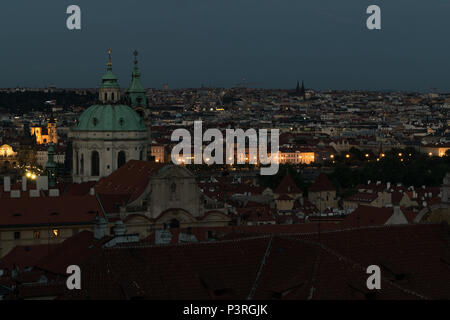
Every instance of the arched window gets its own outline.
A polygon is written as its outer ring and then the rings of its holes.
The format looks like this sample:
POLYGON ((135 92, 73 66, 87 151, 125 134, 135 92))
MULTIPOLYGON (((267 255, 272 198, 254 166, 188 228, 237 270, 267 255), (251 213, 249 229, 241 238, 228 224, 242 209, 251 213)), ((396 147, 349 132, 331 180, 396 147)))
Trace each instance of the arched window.
POLYGON ((81 154, 80 167, 80 174, 83 175, 84 173, 84 154, 81 154))
POLYGON ((99 176, 100 174, 100 163, 99 154, 97 151, 93 151, 91 157, 91 175, 94 176, 99 176))
POLYGON ((111 100, 114 101, 115 97, 114 93, 111 93, 111 100))
POLYGON ((105 91, 104 96, 104 100, 107 101, 107 94, 105 91))
POLYGON ((140 149, 139 160, 143 160, 143 151, 141 150, 140 149))
POLYGON ((118 153, 117 168, 119 168, 125 164, 126 162, 126 156, 124 151, 121 151, 118 153))

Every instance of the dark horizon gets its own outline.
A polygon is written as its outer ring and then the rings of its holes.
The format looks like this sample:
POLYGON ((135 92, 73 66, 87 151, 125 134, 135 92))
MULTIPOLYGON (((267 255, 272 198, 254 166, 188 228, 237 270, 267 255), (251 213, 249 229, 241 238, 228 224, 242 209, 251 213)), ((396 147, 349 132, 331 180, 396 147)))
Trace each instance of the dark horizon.
POLYGON ((72 3, 65 0, 34 3, 21 0, 4 4, 0 14, 0 27, 4 45, 0 53, 1 69, 0 87, 46 87, 51 84, 61 88, 96 88, 105 70, 108 47, 112 48, 113 69, 122 87, 128 86, 133 65, 133 50, 139 50, 139 63, 144 87, 159 88, 166 82, 170 88, 189 88, 210 87, 231 88, 246 78, 249 87, 290 89, 295 87, 296 80, 305 80, 306 87, 318 90, 354 90, 428 92, 450 92, 448 53, 450 46, 446 38, 450 25, 447 15, 450 10, 450 4, 442 0, 435 0, 432 7, 417 0, 376 1, 381 8, 382 30, 370 30, 366 29, 366 9, 373 1, 349 0, 343 3, 327 0, 318 1, 260 0, 211 2, 204 0, 191 1, 171 0, 153 3, 131 0, 126 3, 113 3, 101 0, 95 2, 83 0, 76 1, 82 12, 82 30, 69 31, 66 27, 66 8, 72 3))

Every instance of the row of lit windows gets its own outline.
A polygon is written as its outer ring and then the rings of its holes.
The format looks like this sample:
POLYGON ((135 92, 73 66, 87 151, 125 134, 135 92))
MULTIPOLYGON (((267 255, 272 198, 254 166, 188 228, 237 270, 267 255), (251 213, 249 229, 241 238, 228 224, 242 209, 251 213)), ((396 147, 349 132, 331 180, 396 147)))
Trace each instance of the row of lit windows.
MULTIPOLYGON (((60 230, 58 229, 52 229, 51 232, 51 236, 54 238, 56 238, 60 236, 60 230)), ((40 239, 41 235, 41 231, 34 231, 33 234, 33 238, 36 239, 40 239)), ((16 231, 15 233, 14 231, 14 239, 17 240, 21 239, 21 233, 20 231, 16 231)))

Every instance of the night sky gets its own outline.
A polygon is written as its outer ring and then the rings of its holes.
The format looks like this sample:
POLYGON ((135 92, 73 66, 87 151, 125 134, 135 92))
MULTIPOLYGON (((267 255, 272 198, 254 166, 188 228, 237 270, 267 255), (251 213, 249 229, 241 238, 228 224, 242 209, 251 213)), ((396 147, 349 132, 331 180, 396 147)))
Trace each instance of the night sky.
POLYGON ((4 1, 0 4, 0 87, 44 87, 52 83, 59 87, 97 87, 105 68, 108 46, 113 49, 113 68, 123 87, 128 86, 132 69, 133 51, 138 50, 143 85, 160 89, 165 82, 172 88, 209 86, 220 87, 232 87, 246 77, 249 87, 280 88, 294 88, 297 80, 305 80, 306 87, 318 89, 344 89, 450 91, 450 2, 446 0, 394 0, 386 1, 342 0, 129 0, 125 1, 111 0, 46 0, 38 1, 22 0, 4 1), (66 7, 71 4, 80 5, 82 12, 82 31, 69 31, 66 27, 66 7), (381 7, 382 30, 371 31, 366 28, 366 7, 374 3, 381 7))

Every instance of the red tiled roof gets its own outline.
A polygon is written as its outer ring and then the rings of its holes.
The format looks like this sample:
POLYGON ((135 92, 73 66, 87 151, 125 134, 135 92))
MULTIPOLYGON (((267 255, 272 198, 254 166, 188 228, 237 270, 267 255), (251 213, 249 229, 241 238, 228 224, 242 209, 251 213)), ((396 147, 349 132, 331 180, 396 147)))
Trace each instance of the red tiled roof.
POLYGON ((93 186, 97 183, 94 181, 89 181, 91 182, 87 182, 76 184, 78 183, 69 184, 66 189, 64 195, 81 196, 89 194, 90 188, 95 187, 93 186))
POLYGON ((158 299, 255 299, 259 300, 272 299, 402 299, 447 299, 450 295, 450 277, 448 261, 448 226, 436 225, 407 225, 400 226, 364 228, 353 230, 338 230, 321 233, 319 243, 318 233, 281 236, 262 236, 245 239, 176 245, 156 246, 145 244, 99 250, 83 267, 83 290, 66 290, 61 298, 76 299, 130 299, 135 298, 158 299), (382 290, 369 291, 366 286, 367 277, 366 268, 374 263, 382 268, 381 281, 382 290))
POLYGON ((301 194, 302 190, 297 186, 292 178, 288 172, 283 178, 282 180, 274 192, 276 194, 301 194))
POLYGON ((35 266, 39 269, 56 274, 66 275, 66 270, 69 265, 77 265, 82 267, 83 263, 101 247, 101 245, 110 239, 109 235, 100 240, 95 240, 91 231, 83 231, 79 233, 59 244, 54 250, 37 262, 35 266))
MULTIPOLYGON (((361 205, 346 217, 342 223, 343 226, 348 227, 376 226, 384 225, 394 213, 394 208, 390 207, 385 207, 381 208, 370 206, 361 205)), ((401 208, 403 214, 406 210, 403 208, 401 208)))
POLYGON ((19 199, 0 199, 0 227, 6 227, 12 225, 25 225, 29 226, 42 224, 81 223, 87 223, 92 221, 96 215, 103 215, 101 208, 95 196, 60 196, 58 197, 46 197, 19 199))
POLYGON ((40 245, 17 246, 12 249, 7 255, 0 259, 0 269, 7 269, 12 270, 16 266, 21 270, 34 265, 41 259, 47 255, 56 248, 60 244, 42 244, 40 245))
POLYGON ((95 186, 96 193, 105 194, 132 194, 130 201, 136 200, 143 192, 148 185, 150 177, 161 169, 165 165, 163 164, 146 161, 131 160, 107 177, 100 180, 95 186))

